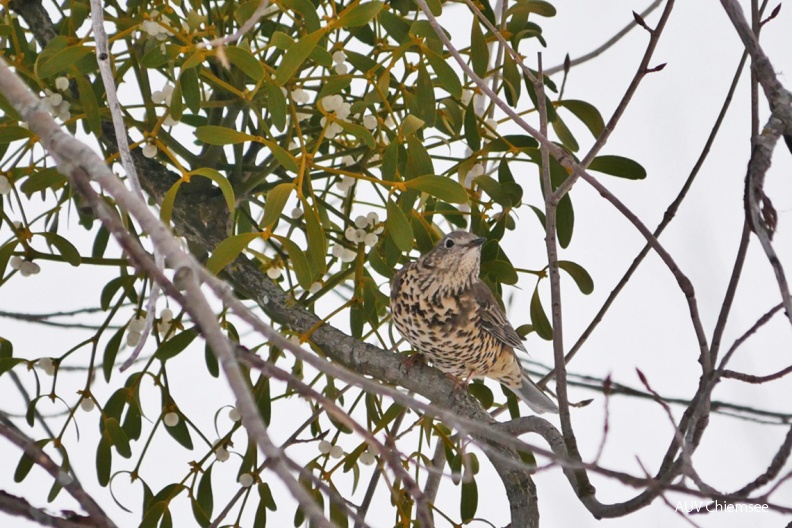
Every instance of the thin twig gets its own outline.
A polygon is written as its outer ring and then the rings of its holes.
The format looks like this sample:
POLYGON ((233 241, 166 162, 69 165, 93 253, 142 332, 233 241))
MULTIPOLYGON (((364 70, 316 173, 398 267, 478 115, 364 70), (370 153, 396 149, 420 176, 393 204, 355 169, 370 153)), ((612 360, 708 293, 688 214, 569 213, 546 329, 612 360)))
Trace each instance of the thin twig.
MULTIPOLYGON (((600 46, 587 53, 569 61, 570 68, 584 63, 599 56, 612 47, 617 43, 633 29, 638 26, 636 19, 632 18, 630 22, 612 37, 600 46)), ((660 4, 662 0, 656 0, 640 13, 641 18, 645 18, 655 10, 660 4)), ((545 74, 549 76, 564 70, 564 64, 561 64, 545 69, 545 74)))

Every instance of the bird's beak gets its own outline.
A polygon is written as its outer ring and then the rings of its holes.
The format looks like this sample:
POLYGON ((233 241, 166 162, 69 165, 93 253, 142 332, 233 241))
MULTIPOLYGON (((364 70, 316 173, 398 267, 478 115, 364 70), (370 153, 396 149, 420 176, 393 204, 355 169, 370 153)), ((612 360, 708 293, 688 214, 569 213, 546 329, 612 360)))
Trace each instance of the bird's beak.
POLYGON ((469 247, 476 247, 481 246, 486 242, 486 238, 482 237, 480 237, 475 239, 469 243, 469 247))

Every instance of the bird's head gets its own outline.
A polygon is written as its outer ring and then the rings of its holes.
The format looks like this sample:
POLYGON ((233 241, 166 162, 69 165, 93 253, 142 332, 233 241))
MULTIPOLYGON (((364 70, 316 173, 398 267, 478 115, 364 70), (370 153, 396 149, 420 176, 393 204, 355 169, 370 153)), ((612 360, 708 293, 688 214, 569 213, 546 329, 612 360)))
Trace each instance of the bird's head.
POLYGON ((466 283, 478 277, 480 268, 481 248, 486 239, 465 231, 454 231, 443 237, 433 249, 422 258, 424 266, 435 269, 437 272, 445 274, 449 279, 455 282, 466 283))

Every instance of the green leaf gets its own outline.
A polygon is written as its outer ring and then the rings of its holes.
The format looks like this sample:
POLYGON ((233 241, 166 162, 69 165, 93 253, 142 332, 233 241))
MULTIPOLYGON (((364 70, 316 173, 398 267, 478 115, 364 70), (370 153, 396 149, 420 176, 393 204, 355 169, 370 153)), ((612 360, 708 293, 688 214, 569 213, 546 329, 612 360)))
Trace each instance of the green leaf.
POLYGON ((248 50, 237 46, 221 48, 230 62, 244 72, 247 76, 256 81, 259 81, 264 78, 265 70, 258 59, 248 50))
POLYGON ((432 159, 429 155, 422 141, 413 135, 407 138, 408 151, 406 172, 405 177, 408 180, 420 176, 430 174, 435 174, 432 159))
POLYGON ((526 15, 530 13, 534 13, 540 16, 548 17, 552 17, 556 15, 556 10, 554 6, 544 1, 538 0, 529 0, 531 1, 522 0, 512 6, 507 12, 506 18, 512 15, 517 14, 526 15))
MULTIPOLYGON (((423 127, 426 123, 421 119, 412 114, 408 114, 402 122, 401 127, 402 134, 406 137, 410 136, 414 134, 423 127)), ((393 145, 397 145, 394 142, 393 145)))
POLYGON ((276 240, 280 241, 284 248, 288 254, 291 261, 294 272, 301 287, 306 290, 310 287, 313 281, 309 264, 304 252, 299 247, 295 242, 288 238, 277 235, 272 235, 276 240))
POLYGON ((130 458, 132 455, 128 437, 121 427, 117 419, 113 417, 104 419, 104 425, 113 446, 115 446, 119 455, 125 458, 130 458))
POLYGON ((223 176, 220 172, 211 168, 205 167, 194 170, 188 174, 193 175, 203 176, 209 179, 218 185, 226 201, 230 214, 234 215, 236 201, 233 189, 227 178, 223 176))
POLYGON ((504 207, 512 207, 514 204, 505 186, 488 175, 482 175, 475 178, 472 182, 476 185, 488 195, 495 202, 504 207))
POLYGON ((341 76, 334 76, 323 82, 320 90, 316 98, 319 101, 325 97, 339 93, 343 91, 350 86, 352 79, 352 75, 345 75, 341 76))
POLYGON ((486 75, 489 62, 489 51, 486 40, 479 23, 475 18, 472 25, 471 38, 471 63, 474 73, 483 79, 486 75))
POLYGON ((97 475, 99 484, 103 487, 106 487, 109 483, 112 464, 112 459, 111 444, 109 438, 109 434, 105 432, 100 439, 97 448, 96 463, 97 475))
POLYGON ((105 380, 109 382, 124 333, 126 329, 126 325, 124 325, 115 332, 106 345, 103 356, 102 367, 105 380))
POLYGON ((35 71, 38 77, 42 79, 55 75, 65 70, 89 54, 95 51, 93 47, 78 45, 77 46, 67 47, 53 53, 41 53, 38 58, 35 65, 35 71))
POLYGON ((197 523, 201 528, 205 528, 211 525, 211 520, 206 514, 199 504, 197 500, 191 497, 191 504, 193 515, 197 523))
POLYGON ((401 17, 394 14, 386 10, 379 13, 379 23, 388 35, 392 37, 398 44, 405 44, 410 37, 409 34, 410 24, 401 17))
POLYGON ((330 495, 330 505, 329 503, 330 520, 335 527, 342 528, 348 528, 349 524, 347 512, 347 507, 345 503, 341 503, 337 500, 334 500, 334 495, 330 495))
POLYGON ((34 136, 33 132, 27 128, 16 125, 6 124, 0 127, 0 144, 7 144, 17 140, 28 139, 34 136))
POLYGON ((309 205, 307 201, 303 200, 303 208, 304 212, 303 217, 305 221, 308 248, 307 255, 313 271, 312 276, 318 276, 323 275, 326 270, 326 262, 325 258, 327 249, 327 245, 325 233, 318 216, 315 210, 309 205))
POLYGON ((183 417, 180 417, 176 425, 172 426, 165 425, 165 429, 170 435, 173 438, 181 445, 189 450, 193 450, 193 445, 187 424, 183 417))
POLYGON ((134 291, 132 287, 137 278, 127 275, 114 278, 105 285, 100 295, 100 307, 106 311, 109 307, 112 300, 119 288, 123 287, 126 291, 128 297, 134 291))
POLYGON ((499 282, 510 285, 516 285, 519 279, 516 271, 511 263, 505 260, 496 259, 498 260, 489 260, 481 263, 481 273, 484 275, 488 275, 499 282))
POLYGON ((286 169, 295 173, 299 172, 299 168, 295 159, 290 153, 274 142, 263 138, 257 138, 257 140, 268 147, 277 161, 286 169))
POLYGON ((271 418, 271 406, 272 402, 269 379, 262 375, 257 381, 253 391, 253 398, 260 415, 267 426, 270 424, 271 418))
POLYGON ((582 293, 587 295, 593 292, 594 287, 593 280, 588 272, 581 266, 576 263, 569 261, 558 261, 559 267, 568 273, 575 282, 582 293))
POLYGON ((559 243, 563 249, 569 246, 573 232, 574 224, 574 210, 569 192, 560 200, 556 213, 556 230, 559 243))
POLYGON ((198 335, 197 329, 191 328, 173 336, 161 344, 153 356, 161 361, 165 361, 174 357, 186 349, 198 335))
POLYGON ((304 36, 295 44, 289 47, 284 55, 275 75, 275 82, 278 86, 282 86, 288 82, 316 47, 319 41, 324 35, 324 29, 319 29, 309 34, 304 36))
POLYGON ((385 149, 381 169, 382 179, 385 181, 395 181, 398 162, 399 145, 395 142, 389 144, 385 149))
POLYGON ((521 93, 522 77, 514 60, 509 53, 505 53, 503 67, 503 76, 505 88, 505 93, 507 102, 510 106, 515 107, 519 99, 521 93))
POLYGON ((553 339, 553 330, 549 320, 546 315, 543 309, 540 298, 538 288, 534 292, 531 300, 530 311, 533 327, 539 337, 549 341, 553 339))
POLYGON ((551 122, 553 129, 561 142, 566 148, 572 152, 577 152, 579 149, 579 145, 571 132, 563 121, 560 116, 556 116, 556 119, 551 122))
POLYGON ((180 187, 184 180, 179 179, 172 185, 163 198, 160 208, 160 216, 163 223, 168 224, 170 223, 171 218, 176 196, 180 187))
POLYGON ((140 438, 142 427, 142 422, 140 410, 137 403, 133 401, 127 408, 126 416, 122 425, 122 428, 130 440, 136 440, 140 438))
POLYGON ((219 365, 217 359, 212 351, 211 347, 206 342, 205 346, 204 353, 205 362, 207 367, 207 371, 211 376, 216 378, 219 377, 219 365))
POLYGON ((503 152, 508 151, 514 148, 523 150, 528 149, 534 149, 538 147, 538 142, 533 138, 527 135, 521 134, 514 135, 503 135, 488 143, 484 150, 487 152, 503 152))
POLYGON ((388 199, 387 204, 387 225, 389 233, 394 242, 399 250, 403 252, 408 252, 412 249, 412 245, 414 237, 410 224, 406 216, 399 206, 394 202, 388 199))
POLYGON ((604 121, 598 109, 589 103, 578 100, 562 100, 557 102, 557 106, 566 108, 578 118, 590 131, 595 138, 599 136, 603 131, 605 127, 604 121))
POLYGON ((171 103, 167 111, 174 121, 181 121, 183 114, 184 107, 183 102, 182 86, 181 79, 177 79, 175 83, 171 98, 171 103))
POLYGON ((168 506, 167 502, 163 501, 158 501, 152 503, 148 509, 146 510, 140 525, 139 528, 156 528, 159 526, 160 520, 163 516, 168 506))
POLYGON ((0 360, 7 359, 11 359, 13 356, 13 346, 12 342, 4 338, 0 337, 0 360))
POLYGON ((73 266, 79 266, 81 262, 81 258, 78 251, 68 240, 54 232, 46 232, 42 233, 37 233, 37 235, 43 236, 47 241, 50 244, 55 247, 64 259, 67 262, 73 266))
POLYGON ((197 502, 206 518, 211 520, 213 509, 213 494, 211 481, 213 465, 210 465, 204 473, 199 482, 196 498, 197 502))
POLYGON ((237 258, 240 254, 252 241, 261 235, 255 232, 251 232, 231 236, 219 243, 206 263, 206 267, 211 273, 216 274, 220 272, 223 268, 237 258))
POLYGON ((462 96, 462 85, 457 74, 451 66, 439 55, 427 47, 424 53, 432 69, 437 77, 440 86, 446 90, 452 97, 459 98, 462 96))
POLYGON ((638 180, 646 178, 646 170, 638 163, 630 159, 619 156, 611 155, 603 155, 595 158, 588 167, 591 170, 600 172, 614 176, 632 180, 638 180))
MULTIPOLYGON (((34 458, 24 453, 23 453, 17 466, 14 475, 14 480, 17 484, 21 482, 27 477, 34 464, 34 458)), ((49 443, 49 439, 35 441, 34 444, 40 448, 44 447, 49 443)))
POLYGON ((258 137, 225 127, 210 125, 198 127, 195 131, 195 135, 198 140, 210 145, 224 145, 235 144, 248 141, 255 141, 258 137))
POLYGON ((94 258, 103 258, 109 239, 109 232, 104 226, 100 226, 97 232, 92 249, 91 256, 94 258))
POLYGON ((308 32, 312 32, 320 28, 321 22, 317 13, 316 8, 310 0, 285 0, 283 4, 303 17, 308 32))
POLYGON ((55 168, 45 168, 34 173, 23 182, 20 188, 29 198, 36 192, 47 189, 58 189, 64 186, 69 180, 55 168))
POLYGON ((101 118, 99 107, 95 94, 90 83, 84 75, 78 74, 74 76, 78 87, 79 95, 79 100, 86 115, 85 119, 91 132, 98 137, 102 135, 101 118))
POLYGON ((436 116, 436 100, 434 92, 434 87, 425 65, 421 62, 418 68, 418 75, 415 86, 415 92, 412 98, 411 113, 418 117, 430 127, 434 127, 436 116))
POLYGON ((460 510, 461 518, 463 523, 474 518, 477 510, 478 502, 478 494, 477 485, 475 479, 473 479, 468 482, 462 482, 460 510))
POLYGON ((187 107, 193 114, 197 114, 200 111, 201 97, 200 87, 198 79, 197 68, 190 69, 183 69, 180 80, 184 101, 187 107))
POLYGON ((470 384, 468 387, 472 395, 477 399, 478 399, 484 409, 490 409, 494 403, 494 396, 491 390, 483 383, 474 382, 470 384))
POLYGON ((440 17, 442 14, 442 5, 441 0, 427 0, 427 4, 431 13, 436 17, 440 17))
POLYGON ((369 23, 383 8, 383 2, 377 1, 370 1, 372 2, 361 3, 342 13, 337 23, 341 28, 361 26, 369 23))
POLYGON ((291 193, 295 189, 294 184, 290 183, 280 183, 266 193, 264 212, 260 225, 262 229, 269 228, 279 219, 291 193))
POLYGON ((404 182, 406 188, 415 189, 424 192, 450 203, 458 203, 463 204, 468 202, 468 194, 464 187, 452 179, 448 177, 433 175, 423 175, 404 182))
POLYGON ((368 148, 373 149, 375 145, 375 141, 373 136, 369 130, 360 125, 343 120, 336 120, 335 122, 345 131, 351 134, 365 143, 368 148))
POLYGON ((471 151, 476 152, 481 149, 481 138, 478 123, 478 117, 475 111, 474 105, 474 101, 472 98, 465 111, 464 120, 464 131, 467 144, 471 151))
POLYGON ((272 122, 279 131, 283 131, 286 125, 287 107, 287 103, 286 98, 281 88, 273 83, 267 83, 266 87, 267 93, 267 109, 269 110, 272 117, 272 122))

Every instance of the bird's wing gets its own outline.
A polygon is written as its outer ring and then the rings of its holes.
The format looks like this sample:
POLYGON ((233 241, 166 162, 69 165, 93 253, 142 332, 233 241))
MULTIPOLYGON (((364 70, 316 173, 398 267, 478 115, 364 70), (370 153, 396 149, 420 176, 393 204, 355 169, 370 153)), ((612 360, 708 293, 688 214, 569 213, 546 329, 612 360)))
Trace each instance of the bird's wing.
POLYGON ((474 294, 479 308, 479 316, 482 327, 489 333, 510 347, 525 350, 522 339, 509 322, 491 291, 487 285, 480 281, 473 285, 474 294))

